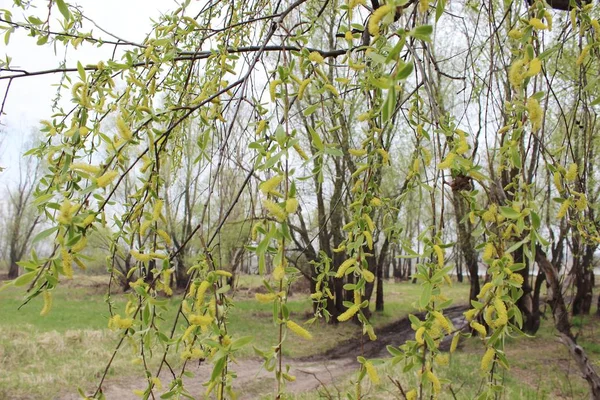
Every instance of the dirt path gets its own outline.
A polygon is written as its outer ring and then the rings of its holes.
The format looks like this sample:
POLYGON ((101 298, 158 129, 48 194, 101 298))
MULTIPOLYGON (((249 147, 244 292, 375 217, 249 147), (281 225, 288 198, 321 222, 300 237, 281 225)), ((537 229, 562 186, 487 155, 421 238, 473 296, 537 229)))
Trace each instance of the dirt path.
MULTIPOLYGON (((286 360, 291 366, 290 375, 296 376, 296 381, 288 383, 286 388, 288 392, 298 393, 307 392, 317 389, 330 392, 336 396, 335 382, 357 371, 356 356, 361 355, 370 358, 388 356, 386 345, 398 346, 414 337, 414 332, 411 328, 409 319, 405 317, 376 331, 378 339, 373 342, 357 337, 342 343, 334 349, 319 355, 303 358, 286 360)), ((230 364, 229 369, 237 374, 235 385, 240 400, 249 400, 267 396, 272 392, 275 385, 274 373, 262 369, 262 360, 249 358, 230 364)), ((125 380, 108 380, 104 386, 106 398, 110 400, 139 400, 138 396, 133 393, 134 389, 143 389, 144 383, 125 380)), ((186 369, 194 374, 194 378, 184 378, 185 386, 194 398, 202 398, 206 388, 202 384, 212 372, 212 364, 196 364, 186 369)), ((456 306, 448 309, 444 312, 452 321, 456 328, 461 328, 465 323, 461 313, 466 310, 466 306, 456 306)), ((165 373, 160 375, 162 381, 165 385, 170 381, 171 377, 165 373)), ((61 398, 61 400, 79 400, 79 396, 69 395, 61 398)), ((422 318, 423 314, 416 314, 422 318)))

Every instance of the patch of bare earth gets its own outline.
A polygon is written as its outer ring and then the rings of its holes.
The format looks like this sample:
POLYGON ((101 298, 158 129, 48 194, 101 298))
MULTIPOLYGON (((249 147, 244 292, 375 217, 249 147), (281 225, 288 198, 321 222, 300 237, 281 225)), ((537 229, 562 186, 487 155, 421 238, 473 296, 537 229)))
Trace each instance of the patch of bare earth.
MULTIPOLYGON (((296 377, 296 381, 287 383, 286 391, 298 394, 320 389, 336 393, 335 383, 357 371, 357 356, 362 355, 369 358, 376 357, 384 357, 388 354, 386 349, 387 345, 399 346, 407 340, 414 338, 414 332, 407 317, 377 330, 378 339, 372 342, 359 336, 341 343, 333 349, 325 353, 303 358, 288 358, 284 361, 291 366, 289 374, 296 377)), ((264 370, 261 359, 241 359, 229 364, 229 370, 237 374, 234 385, 241 400, 255 399, 272 394, 275 386, 274 373, 264 370)), ((138 380, 133 381, 115 378, 109 378, 103 386, 105 395, 108 400, 136 400, 140 397, 134 394, 134 390, 145 389, 145 382, 138 380)), ((212 371, 212 364, 199 363, 186 368, 195 375, 191 378, 184 377, 185 387, 194 398, 203 398, 206 388, 202 383, 207 382, 212 371)), ((461 314, 467 307, 457 306, 446 310, 446 313, 458 329, 465 324, 461 314)), ((173 376, 163 372, 160 377, 165 387, 173 376)), ((77 395, 66 395, 60 400, 72 400, 79 399, 77 395)), ((158 399, 164 390, 155 394, 158 399)))

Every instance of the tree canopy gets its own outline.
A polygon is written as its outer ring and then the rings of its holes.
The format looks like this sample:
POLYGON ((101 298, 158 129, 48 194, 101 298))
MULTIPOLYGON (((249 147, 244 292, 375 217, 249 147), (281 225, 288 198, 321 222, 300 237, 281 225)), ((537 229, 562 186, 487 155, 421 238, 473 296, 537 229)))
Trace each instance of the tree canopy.
MULTIPOLYGON (((422 319, 412 318, 415 340, 390 350, 393 364, 402 361, 404 373, 418 373, 419 386, 402 392, 408 399, 438 394, 442 385, 436 374, 443 337, 453 337, 451 352, 462 334, 443 313, 453 300, 443 295, 456 262, 464 263, 472 284, 467 320, 482 344, 482 369, 490 375, 485 395, 493 398, 503 378, 494 371, 507 366, 504 338, 522 331, 533 333, 539 328, 541 287, 547 281, 548 299, 557 328, 597 399, 600 395, 600 379, 572 334, 560 274, 567 269, 575 280, 574 313, 589 313, 592 301, 593 257, 600 241, 596 211, 599 192, 598 166, 599 40, 598 6, 585 2, 492 0, 488 1, 366 0, 226 1, 181 2, 172 10, 165 9, 141 41, 123 39, 96 25, 84 7, 62 0, 41 2, 14 0, 11 9, 0 10, 0 28, 8 44, 14 31, 24 30, 36 44, 74 52, 83 47, 112 48, 112 57, 37 71, 34 66, 13 67, 9 55, 0 63, 1 79, 9 84, 2 104, 10 100, 10 82, 42 75, 53 76, 58 87, 52 117, 40 122, 45 141, 28 154, 42 158, 46 167, 37 187, 35 205, 51 223, 35 240, 53 240, 53 252, 24 261, 25 273, 13 283, 27 287, 29 299, 42 294, 46 302, 42 314, 50 311, 52 290, 64 279, 74 279, 73 267, 85 268, 87 239, 95 230, 110 228, 109 272, 132 288, 126 310, 111 309, 110 327, 121 332, 115 352, 135 338, 141 339, 143 360, 156 350, 162 360, 157 371, 147 370, 148 384, 143 397, 154 397, 159 372, 168 367, 173 377, 168 394, 186 394, 181 379, 188 361, 203 358, 215 366, 206 387, 219 398, 229 397, 236 385, 227 363, 250 340, 227 330, 230 282, 238 251, 253 251, 267 291, 256 300, 273 304, 277 348, 260 350, 267 369, 275 371, 277 397, 283 396, 288 379, 283 352, 288 334, 311 338, 310 327, 291 319, 286 303, 290 283, 304 275, 310 280, 315 317, 341 322, 352 319, 362 324, 365 336, 377 340, 369 320, 372 295, 380 296, 382 270, 390 263, 390 253, 417 260, 413 276, 423 288, 415 308, 427 312, 422 319), (174 278, 183 292, 175 320, 159 324, 174 278), (166 355, 177 352, 185 361, 180 372, 170 369, 166 355), (479 275, 482 267, 488 279, 480 286, 479 275)), ((358 359, 357 398, 365 376, 377 383, 376 360, 358 359)), ((110 359, 105 370, 91 398, 100 398, 110 359)))

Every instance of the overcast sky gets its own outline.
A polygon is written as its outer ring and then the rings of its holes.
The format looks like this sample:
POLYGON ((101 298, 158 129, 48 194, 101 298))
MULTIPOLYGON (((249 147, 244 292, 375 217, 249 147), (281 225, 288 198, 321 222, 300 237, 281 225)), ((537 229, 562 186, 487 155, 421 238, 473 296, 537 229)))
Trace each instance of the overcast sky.
MULTIPOLYGON (((39 121, 50 117, 52 100, 56 94, 55 84, 59 82, 60 74, 36 77, 13 79, 5 108, 5 115, 0 116, 1 129, 4 134, 0 151, 0 166, 7 168, 0 175, 0 186, 15 180, 18 166, 18 157, 22 153, 23 143, 28 140, 29 134, 39 126, 39 121)), ((69 3, 81 5, 85 15, 92 19, 102 28, 124 39, 141 42, 149 30, 152 18, 157 19, 163 13, 177 7, 173 0, 77 0, 69 3)), ((11 67, 33 71, 57 68, 65 55, 65 49, 60 47, 55 50, 53 45, 37 46, 36 39, 29 37, 23 28, 12 33, 8 47, 4 43, 4 37, 0 37, 0 56, 3 60, 6 55, 12 57, 11 67)), ((69 48, 66 54, 67 66, 74 67, 79 60, 83 64, 96 63, 100 60, 110 58, 113 48, 107 45, 100 48, 85 43, 76 50, 69 48)), ((0 0, 0 9, 10 9, 13 14, 13 21, 23 21, 23 11, 13 8, 13 0, 0 0)), ((33 0, 39 7, 36 13, 43 21, 47 12, 47 1, 33 0)), ((85 29, 91 29, 94 36, 108 39, 107 35, 91 25, 85 29)), ((2 80, 0 84, 0 99, 4 97, 8 81, 2 80)), ((60 24, 55 20, 51 29, 59 30, 60 24)), ((55 15, 59 15, 58 10, 54 8, 55 15)))

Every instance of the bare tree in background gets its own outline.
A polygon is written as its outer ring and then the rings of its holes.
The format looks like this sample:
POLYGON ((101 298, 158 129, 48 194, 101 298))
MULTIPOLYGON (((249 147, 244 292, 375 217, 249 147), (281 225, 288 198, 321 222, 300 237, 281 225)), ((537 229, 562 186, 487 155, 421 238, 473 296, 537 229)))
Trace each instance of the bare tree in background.
POLYGON ((41 220, 41 215, 32 204, 34 194, 40 170, 38 160, 31 157, 19 158, 18 167, 18 181, 13 185, 7 185, 4 191, 4 203, 0 207, 0 217, 3 222, 0 226, 0 257, 8 263, 8 279, 13 279, 19 276, 19 267, 17 263, 32 248, 32 237, 41 220))

